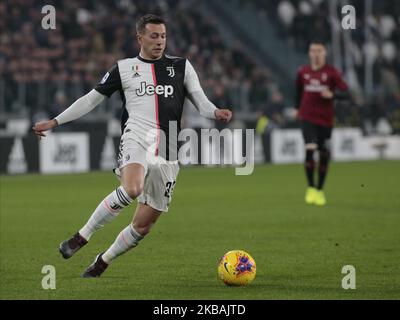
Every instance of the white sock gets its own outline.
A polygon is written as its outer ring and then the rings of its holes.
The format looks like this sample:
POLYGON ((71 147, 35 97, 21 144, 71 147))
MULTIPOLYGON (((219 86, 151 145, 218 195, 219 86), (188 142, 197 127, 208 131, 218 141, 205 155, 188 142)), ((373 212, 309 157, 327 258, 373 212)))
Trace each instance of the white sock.
POLYGON ((80 235, 88 241, 92 235, 105 224, 112 221, 120 212, 122 209, 132 203, 133 200, 130 198, 122 186, 120 186, 110 194, 100 203, 91 216, 86 224, 79 231, 80 235))
POLYGON ((137 246, 140 240, 144 238, 133 228, 132 223, 123 230, 119 234, 114 242, 102 256, 103 261, 109 264, 112 260, 133 248, 137 246))

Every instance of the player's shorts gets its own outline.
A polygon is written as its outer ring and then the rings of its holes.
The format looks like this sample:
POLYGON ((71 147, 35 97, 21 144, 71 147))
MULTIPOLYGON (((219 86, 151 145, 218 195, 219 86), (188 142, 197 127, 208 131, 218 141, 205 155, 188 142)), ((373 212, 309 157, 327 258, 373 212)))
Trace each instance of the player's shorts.
POLYGON ((145 171, 144 185, 142 194, 137 198, 139 203, 142 203, 148 205, 157 210, 163 212, 167 212, 172 199, 173 190, 175 186, 177 177, 179 172, 179 166, 178 161, 168 161, 161 157, 156 156, 151 152, 147 152, 143 146, 134 140, 129 138, 125 133, 121 138, 120 147, 120 151, 118 157, 118 168, 114 169, 114 172, 120 179, 121 171, 126 165, 135 163, 140 164, 144 167, 145 171))
POLYGON ((316 144, 319 150, 326 148, 330 149, 329 148, 330 141, 332 132, 332 127, 323 126, 315 124, 311 122, 303 120, 302 123, 302 130, 303 138, 306 144, 316 144))

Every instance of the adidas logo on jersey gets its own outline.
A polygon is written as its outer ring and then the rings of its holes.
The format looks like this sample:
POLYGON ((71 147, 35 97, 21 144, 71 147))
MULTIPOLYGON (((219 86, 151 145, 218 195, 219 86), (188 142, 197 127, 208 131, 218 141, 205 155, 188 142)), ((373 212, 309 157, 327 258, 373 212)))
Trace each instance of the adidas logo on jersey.
POLYGON ((173 95, 174 91, 174 87, 171 85, 159 85, 155 86, 151 84, 147 85, 147 83, 145 82, 141 82, 140 85, 140 89, 136 89, 136 93, 138 96, 142 96, 146 94, 149 95, 153 95, 155 94, 160 95, 164 95, 165 99, 166 98, 170 96, 173 95))
POLYGON ((132 66, 132 71, 136 71, 135 72, 133 76, 133 78, 139 77, 142 76, 138 73, 139 67, 137 64, 136 66, 132 66))

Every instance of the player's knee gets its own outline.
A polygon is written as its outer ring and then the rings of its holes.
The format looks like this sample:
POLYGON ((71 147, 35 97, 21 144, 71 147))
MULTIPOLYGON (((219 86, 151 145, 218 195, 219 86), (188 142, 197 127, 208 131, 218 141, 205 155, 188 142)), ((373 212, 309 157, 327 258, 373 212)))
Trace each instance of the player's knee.
POLYGON ((319 149, 320 155, 320 157, 327 159, 331 158, 330 157, 330 150, 328 148, 324 147, 319 149))
POLYGON ((124 188, 128 195, 133 199, 135 199, 142 193, 143 189, 143 185, 142 185, 138 183, 133 183, 126 186, 124 186, 124 188))
POLYGON ((306 148, 305 158, 306 166, 309 167, 313 167, 314 157, 315 150, 313 149, 308 149, 306 148))
POLYGON ((152 223, 144 223, 136 222, 136 221, 132 223, 133 228, 143 237, 149 233, 152 225, 152 223))
POLYGON ((307 143, 305 146, 306 151, 313 151, 317 150, 318 146, 316 143, 307 143))

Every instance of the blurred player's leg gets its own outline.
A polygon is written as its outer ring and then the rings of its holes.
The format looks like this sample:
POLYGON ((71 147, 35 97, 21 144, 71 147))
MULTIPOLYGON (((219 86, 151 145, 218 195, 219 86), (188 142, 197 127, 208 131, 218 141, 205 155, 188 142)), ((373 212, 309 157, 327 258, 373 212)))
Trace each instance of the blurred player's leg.
POLYGON ((315 204, 321 206, 326 204, 326 198, 323 189, 326 178, 328 172, 328 168, 330 157, 329 143, 331 136, 332 128, 328 127, 322 127, 322 125, 319 129, 318 138, 319 159, 318 174, 318 178, 317 191, 315 199, 315 204))
POLYGON ((330 157, 330 153, 328 149, 321 149, 319 153, 319 158, 318 177, 318 184, 317 186, 318 190, 322 190, 324 185, 326 176, 327 174, 330 157))
POLYGON ((319 151, 319 157, 318 178, 318 183, 317 188, 318 188, 315 199, 315 204, 318 205, 324 205, 326 204, 326 200, 325 195, 323 191, 323 187, 325 182, 325 179, 327 174, 329 161, 330 157, 330 153, 328 149, 325 148, 319 151))
POLYGON ((109 247, 107 251, 97 256, 93 264, 86 269, 82 276, 86 278, 99 277, 105 270, 111 262, 113 260, 117 257, 125 253, 138 245, 139 241, 142 240, 145 235, 148 234, 151 228, 160 216, 161 212, 143 203, 139 203, 136 210, 132 223, 120 232, 113 244, 109 247))
POLYGON ((100 203, 87 222, 73 237, 65 241, 60 244, 60 252, 65 259, 69 258, 85 245, 93 234, 102 227, 116 218, 123 208, 129 205, 139 196, 143 189, 144 173, 144 167, 139 164, 130 164, 122 169, 122 185, 111 193, 100 203))
POLYGON ((314 203, 316 191, 314 183, 314 177, 315 167, 314 154, 317 148, 317 137, 315 127, 313 124, 305 121, 303 121, 302 126, 303 136, 305 143, 305 148, 306 154, 304 166, 308 185, 305 196, 305 201, 308 205, 314 203))
POLYGON ((314 176, 315 166, 314 157, 315 149, 315 145, 312 145, 311 147, 306 145, 306 150, 305 169, 307 178, 308 186, 307 191, 306 189, 305 201, 308 205, 314 203, 315 199, 316 191, 314 184, 314 176))
POLYGON ((310 147, 306 146, 306 151, 305 168, 308 185, 309 187, 314 188, 314 176, 315 166, 314 157, 315 149, 315 145, 313 145, 310 147))

